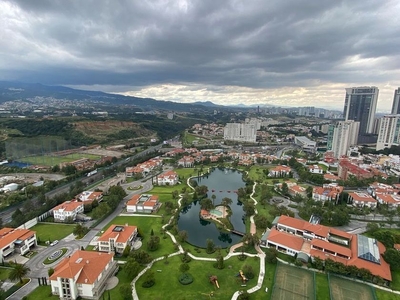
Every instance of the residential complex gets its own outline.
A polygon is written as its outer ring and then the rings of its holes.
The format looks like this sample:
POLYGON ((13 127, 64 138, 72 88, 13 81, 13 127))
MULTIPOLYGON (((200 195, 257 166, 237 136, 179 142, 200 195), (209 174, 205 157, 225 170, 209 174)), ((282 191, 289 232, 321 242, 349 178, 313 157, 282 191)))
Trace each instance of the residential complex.
POLYGON ((5 228, 0 229, 0 262, 4 262, 6 258, 14 253, 18 253, 24 255, 30 251, 34 247, 37 245, 36 232, 27 229, 11 228, 5 228))
POLYGON ((383 244, 375 239, 360 235, 351 234, 337 229, 317 224, 312 224, 306 221, 282 215, 274 220, 272 229, 266 232, 261 239, 261 245, 265 247, 272 247, 283 253, 293 256, 297 255, 297 259, 308 262, 309 258, 314 259, 317 257, 323 260, 330 259, 348 266, 354 266, 360 269, 366 269, 370 271, 372 275, 379 276, 388 282, 392 281, 392 278, 389 265, 385 261, 382 255, 386 250, 383 244))
POLYGON ((67 201, 53 208, 52 211, 55 223, 56 222, 61 222, 74 221, 79 213, 83 213, 84 211, 84 204, 85 203, 74 200, 72 201, 67 201))
POLYGON ((122 225, 115 225, 113 224, 97 239, 98 251, 105 252, 114 252, 118 254, 122 254, 126 246, 132 246, 132 243, 136 237, 138 232, 136 226, 122 225))
POLYGON ((163 173, 154 177, 153 178, 153 184, 160 185, 176 185, 178 182, 179 178, 178 174, 174 171, 170 170, 163 173))
POLYGON ((394 145, 398 146, 400 143, 400 114, 393 115, 387 115, 381 118, 378 134, 378 137, 376 147, 376 151, 381 150, 385 148, 389 148, 394 145))
POLYGON ((348 149, 352 146, 357 144, 357 141, 359 132, 360 122, 356 122, 352 120, 346 121, 339 121, 334 128, 331 145, 332 145, 330 150, 332 150, 335 158, 338 158, 342 156, 347 154, 348 149))
POLYGON ((52 294, 59 296, 62 299, 70 299, 72 300, 80 298, 98 300, 105 291, 107 280, 117 272, 118 268, 117 262, 114 259, 114 253, 102 253, 91 251, 84 251, 78 250, 71 255, 65 258, 54 268, 54 273, 49 277, 50 281, 52 294))
POLYGON ((158 210, 161 205, 161 203, 160 203, 157 195, 142 194, 140 195, 133 195, 131 199, 126 203, 126 206, 127 212, 136 213, 134 212, 145 213, 152 213, 158 210))
POLYGON ((346 88, 346 92, 343 115, 344 115, 346 121, 353 120, 360 123, 360 127, 359 131, 360 135, 364 135, 369 133, 373 133, 373 129, 375 116, 379 90, 377 87, 371 86, 373 87, 360 87, 346 88))
POLYGON ((257 126, 253 123, 246 124, 238 123, 227 123, 224 129, 224 140, 243 142, 248 142, 255 143, 256 141, 257 126))

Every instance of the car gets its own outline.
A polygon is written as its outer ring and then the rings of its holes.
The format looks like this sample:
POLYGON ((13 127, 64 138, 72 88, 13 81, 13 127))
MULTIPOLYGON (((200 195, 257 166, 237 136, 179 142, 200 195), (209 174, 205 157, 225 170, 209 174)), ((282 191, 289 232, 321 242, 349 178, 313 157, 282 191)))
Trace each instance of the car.
POLYGON ((58 244, 59 242, 60 241, 57 240, 53 241, 51 244, 50 242, 50 246, 54 246, 58 244))

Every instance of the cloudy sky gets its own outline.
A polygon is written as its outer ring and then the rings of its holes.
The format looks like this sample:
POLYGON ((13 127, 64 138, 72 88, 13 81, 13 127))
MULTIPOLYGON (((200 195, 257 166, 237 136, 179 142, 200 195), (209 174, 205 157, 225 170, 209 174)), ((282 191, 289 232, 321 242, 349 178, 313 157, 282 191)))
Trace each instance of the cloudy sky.
POLYGON ((313 106, 343 109, 345 87, 374 84, 380 88, 378 111, 390 111, 394 89, 400 86, 400 1, 396 0, 317 0, 232 0, 174 0, 0 0, 0 80, 15 80, 56 85, 65 85, 87 89, 121 93, 164 100, 188 102, 209 100, 219 104, 266 104, 296 106, 313 106))

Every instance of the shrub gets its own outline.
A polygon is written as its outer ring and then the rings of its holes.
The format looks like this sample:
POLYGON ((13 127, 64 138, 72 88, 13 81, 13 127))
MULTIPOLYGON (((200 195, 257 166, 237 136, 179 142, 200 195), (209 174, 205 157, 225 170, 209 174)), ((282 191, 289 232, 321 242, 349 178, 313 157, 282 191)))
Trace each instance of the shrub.
POLYGON ((183 285, 187 285, 192 283, 193 281, 193 277, 189 274, 188 273, 184 273, 179 276, 179 282, 183 285))

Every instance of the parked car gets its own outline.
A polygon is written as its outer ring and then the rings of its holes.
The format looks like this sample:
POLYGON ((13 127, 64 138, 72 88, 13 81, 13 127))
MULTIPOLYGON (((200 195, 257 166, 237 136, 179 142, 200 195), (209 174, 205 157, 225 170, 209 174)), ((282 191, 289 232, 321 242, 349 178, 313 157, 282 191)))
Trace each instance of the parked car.
POLYGON ((50 246, 54 246, 58 244, 59 242, 60 241, 57 240, 53 241, 51 244, 50 242, 50 246))

